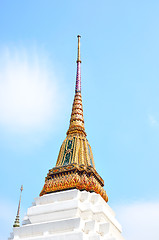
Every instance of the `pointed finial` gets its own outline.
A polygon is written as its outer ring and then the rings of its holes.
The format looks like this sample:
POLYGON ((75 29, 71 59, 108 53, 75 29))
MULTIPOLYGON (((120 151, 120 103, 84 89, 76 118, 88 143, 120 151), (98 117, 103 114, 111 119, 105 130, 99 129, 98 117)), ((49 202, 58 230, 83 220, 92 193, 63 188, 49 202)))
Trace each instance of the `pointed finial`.
POLYGON ((79 35, 77 36, 78 40, 78 49, 77 62, 81 62, 80 55, 80 40, 81 36, 79 35))
POLYGON ((86 136, 85 128, 84 125, 83 108, 82 104, 81 87, 81 67, 80 50, 80 40, 81 36, 79 35, 77 36, 78 40, 78 47, 77 64, 76 82, 75 88, 75 92, 74 101, 73 103, 71 116, 69 128, 67 132, 67 135, 74 133, 79 133, 85 136, 86 136))
POLYGON ((21 200, 21 196, 23 189, 23 185, 21 185, 20 192, 21 190, 20 195, 20 197, 18 207, 16 218, 14 222, 13 227, 20 227, 20 223, 19 220, 20 216, 19 218, 20 212, 20 208, 21 200))
POLYGON ((76 60, 77 64, 77 68, 76 81, 75 93, 80 92, 81 92, 81 66, 80 51, 80 40, 81 36, 79 35, 77 36, 78 40, 78 47, 77 62, 76 60))

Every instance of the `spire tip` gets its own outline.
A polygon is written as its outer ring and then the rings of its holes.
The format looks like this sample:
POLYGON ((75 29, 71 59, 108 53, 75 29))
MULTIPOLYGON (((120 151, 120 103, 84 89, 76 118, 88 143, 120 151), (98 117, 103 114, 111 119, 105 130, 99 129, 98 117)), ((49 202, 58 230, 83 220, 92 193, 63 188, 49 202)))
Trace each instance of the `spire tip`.
POLYGON ((77 59, 77 63, 80 62, 81 62, 80 55, 80 40, 81 36, 79 35, 77 36, 78 40, 78 50, 77 59))
POLYGON ((22 193, 23 189, 23 185, 22 184, 20 190, 22 193))
POLYGON ((20 220, 19 222, 20 215, 19 217, 20 213, 20 209, 21 199, 21 194, 23 190, 23 185, 21 185, 20 192, 21 190, 20 195, 20 197, 18 207, 17 214, 14 222, 13 227, 20 227, 20 220))

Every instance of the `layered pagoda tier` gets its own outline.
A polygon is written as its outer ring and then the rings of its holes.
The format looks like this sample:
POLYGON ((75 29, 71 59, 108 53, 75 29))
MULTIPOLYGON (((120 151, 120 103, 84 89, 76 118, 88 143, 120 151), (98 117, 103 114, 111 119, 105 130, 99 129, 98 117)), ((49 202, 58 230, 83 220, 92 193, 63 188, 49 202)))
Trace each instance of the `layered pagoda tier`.
POLYGON ((115 213, 113 211, 100 195, 93 192, 91 193, 87 191, 82 191, 75 189, 71 190, 63 191, 47 194, 40 197, 36 198, 31 207, 28 208, 27 213, 23 220, 22 227, 14 227, 13 232, 8 240, 124 240, 121 234, 122 229, 115 217, 115 213))

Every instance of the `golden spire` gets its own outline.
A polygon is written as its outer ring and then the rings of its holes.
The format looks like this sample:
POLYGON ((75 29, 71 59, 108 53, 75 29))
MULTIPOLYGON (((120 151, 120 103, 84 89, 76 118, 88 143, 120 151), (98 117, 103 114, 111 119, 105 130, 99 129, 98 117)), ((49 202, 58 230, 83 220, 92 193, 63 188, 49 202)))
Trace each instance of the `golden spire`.
POLYGON ((21 185, 20 192, 21 190, 20 195, 20 197, 18 207, 16 218, 14 222, 13 227, 20 227, 19 217, 20 213, 20 208, 21 200, 21 196, 23 189, 23 185, 21 185))
POLYGON ((77 65, 76 83, 75 90, 75 94, 73 103, 71 116, 70 123, 66 138, 63 142, 61 146, 55 168, 50 169, 45 180, 45 183, 41 192, 39 196, 50 193, 63 190, 74 189, 85 190, 90 192, 94 192, 101 195, 103 199, 107 202, 108 201, 108 197, 105 190, 103 189, 104 181, 96 171, 92 152, 91 147, 87 139, 84 125, 83 108, 82 104, 81 87, 81 69, 80 46, 80 36, 78 34, 78 40, 77 65))
POLYGON ((70 121, 70 125, 68 131, 67 130, 67 135, 69 135, 73 133, 79 133, 85 136, 86 136, 85 128, 84 125, 83 108, 82 102, 81 89, 81 67, 80 50, 80 40, 81 36, 79 34, 78 37, 78 46, 77 63, 77 69, 76 80, 75 93, 74 100, 73 104, 71 117, 70 121))

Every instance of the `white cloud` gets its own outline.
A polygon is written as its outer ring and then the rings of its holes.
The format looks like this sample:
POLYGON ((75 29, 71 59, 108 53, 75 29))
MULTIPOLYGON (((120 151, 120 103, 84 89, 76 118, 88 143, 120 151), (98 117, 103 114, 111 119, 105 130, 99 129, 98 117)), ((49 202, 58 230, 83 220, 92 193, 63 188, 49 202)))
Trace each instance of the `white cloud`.
POLYGON ((10 130, 17 131, 29 131, 33 129, 35 130, 47 127, 52 120, 57 118, 61 105, 61 101, 63 94, 60 90, 59 82, 58 80, 50 68, 46 57, 38 55, 36 51, 32 51, 28 52, 24 49, 17 50, 17 49, 12 50, 6 49, 1 53, 0 62, 0 125, 10 130))
POLYGON ((158 239, 159 237, 159 229, 158 225, 159 219, 159 202, 136 202, 136 203, 120 206, 115 206, 117 217, 123 228, 123 234, 126 240, 143 240, 158 239))
POLYGON ((156 116, 150 115, 149 115, 149 121, 151 126, 158 126, 158 122, 155 117, 156 116))

